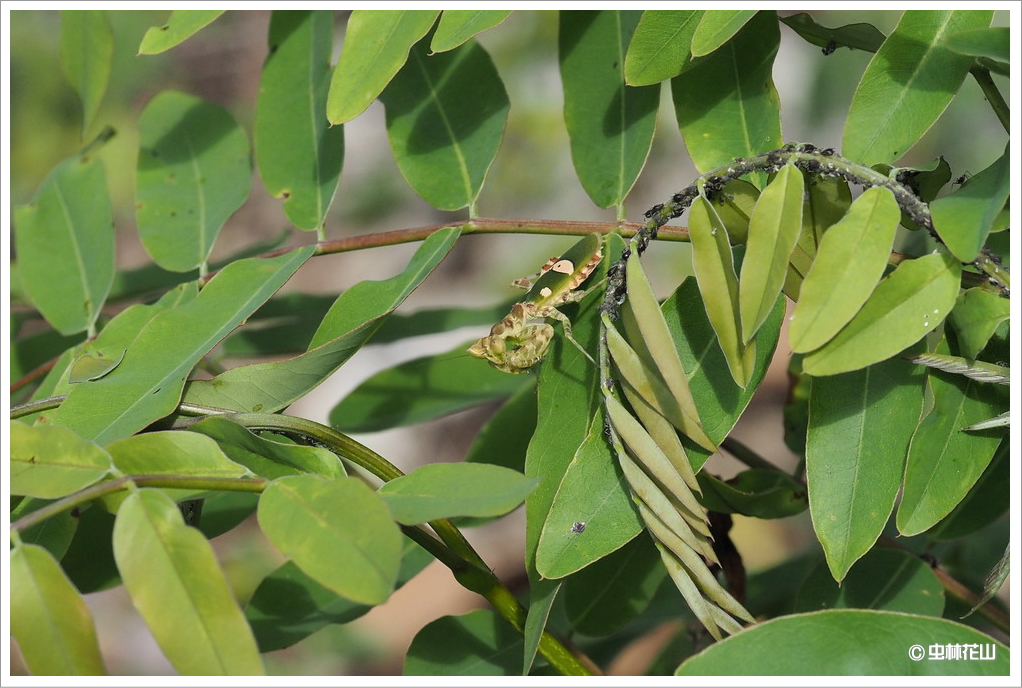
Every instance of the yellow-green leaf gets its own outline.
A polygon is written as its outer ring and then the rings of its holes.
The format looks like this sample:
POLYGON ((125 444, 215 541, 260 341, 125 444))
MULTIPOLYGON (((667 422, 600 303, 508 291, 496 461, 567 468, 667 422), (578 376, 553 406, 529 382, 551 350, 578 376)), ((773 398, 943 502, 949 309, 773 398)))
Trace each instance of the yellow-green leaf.
POLYGON ((50 676, 105 675, 105 669, 99 648, 92 616, 83 598, 61 569, 59 564, 47 550, 37 545, 23 544, 15 547, 10 556, 10 612, 11 634, 17 642, 28 669, 35 675, 50 676))
POLYGON ((858 369, 893 356, 918 341, 939 324, 951 310, 958 294, 961 266, 950 254, 942 252, 907 261, 899 266, 881 282, 854 318, 828 343, 803 358, 803 368, 809 375, 830 375, 858 369))
POLYGON ((385 502, 364 483, 355 478, 324 479, 314 474, 278 478, 266 488, 259 501, 258 518, 260 526, 268 538, 305 573, 322 585, 343 597, 366 604, 379 604, 387 599, 395 587, 402 551, 402 536, 385 502))
POLYGON ((717 340, 735 382, 744 389, 751 378, 755 363, 755 347, 752 341, 747 348, 741 337, 741 324, 739 310, 739 282, 736 274, 727 230, 710 202, 699 196, 690 209, 689 231, 692 245, 693 268, 707 315, 717 336, 717 340))
POLYGON ((94 120, 108 85, 114 48, 113 32, 105 10, 61 10, 61 60, 64 73, 79 97, 83 109, 82 130, 83 137, 94 120))
POLYGON ((440 10, 354 10, 349 18, 340 58, 331 80, 327 101, 327 116, 331 123, 340 124, 353 119, 360 114, 376 99, 407 60, 409 49, 427 33, 435 21, 440 10))
POLYGON ((801 232, 804 188, 802 174, 795 166, 790 164, 782 168, 760 196, 750 220, 746 254, 741 270, 739 297, 743 342, 750 341, 768 316, 783 286, 789 259, 801 232))
POLYGON ((805 352, 818 348, 831 339, 850 320, 866 301, 884 272, 900 219, 900 210, 890 191, 880 187, 873 187, 862 194, 852 205, 847 214, 824 234, 814 262, 802 285, 798 302, 791 317, 789 335, 793 352, 805 352))
POLYGON ((225 10, 175 10, 171 14, 166 24, 149 28, 144 36, 139 49, 139 54, 148 55, 161 53, 181 43, 219 17, 225 10))
POLYGON ((181 675, 258 675, 263 673, 262 662, 251 630, 217 561, 211 545, 199 531, 186 525, 176 504, 159 490, 141 489, 129 495, 120 508, 113 530, 113 548, 118 570, 133 602, 169 661, 181 675))
POLYGON ((494 27, 502 22, 511 14, 511 10, 444 10, 442 14, 436 30, 431 40, 430 48, 431 52, 443 52, 457 47, 477 34, 494 27))
POLYGON ((18 421, 12 421, 9 426, 10 474, 10 487, 12 495, 27 495, 45 499, 55 499, 77 491, 98 481, 113 467, 110 455, 94 443, 80 437, 70 430, 59 426, 30 426, 18 421))

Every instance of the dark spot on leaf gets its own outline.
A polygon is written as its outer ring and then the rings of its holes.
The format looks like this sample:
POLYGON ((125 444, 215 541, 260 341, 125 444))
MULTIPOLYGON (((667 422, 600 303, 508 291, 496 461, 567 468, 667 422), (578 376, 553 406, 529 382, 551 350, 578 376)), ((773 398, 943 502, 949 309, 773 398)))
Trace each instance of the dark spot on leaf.
POLYGON ((573 534, 579 534, 585 531, 586 526, 586 522, 575 521, 570 529, 573 534))
POLYGON ((616 61, 615 60, 612 66, 615 69, 617 69, 618 65, 618 62, 616 61))
POLYGON ((287 191, 283 191, 281 197, 285 200, 290 199, 291 193, 287 191))
POLYGON ((36 462, 36 457, 37 456, 33 455, 28 458, 28 462, 32 464, 35 464, 36 462))
POLYGON ((71 510, 70 514, 72 518, 79 518, 81 513, 79 507, 75 507, 71 510))

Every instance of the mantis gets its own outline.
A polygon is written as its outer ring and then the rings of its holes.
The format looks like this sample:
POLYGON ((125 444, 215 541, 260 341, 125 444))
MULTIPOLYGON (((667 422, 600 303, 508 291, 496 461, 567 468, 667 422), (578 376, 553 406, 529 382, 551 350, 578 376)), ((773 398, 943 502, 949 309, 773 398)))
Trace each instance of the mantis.
POLYGON ((509 314, 491 328, 490 334, 477 340, 467 351, 471 356, 486 360, 496 369, 513 374, 525 373, 544 358, 554 335, 554 327, 546 322, 530 324, 534 321, 549 318, 562 322, 565 336, 592 362, 591 357, 572 336, 570 322, 564 314, 557 310, 558 306, 579 301, 589 292, 578 289, 602 260, 602 234, 590 233, 558 257, 552 258, 545 264, 534 282, 529 278, 520 278, 512 282, 514 286, 528 290, 521 302, 514 304, 509 314))

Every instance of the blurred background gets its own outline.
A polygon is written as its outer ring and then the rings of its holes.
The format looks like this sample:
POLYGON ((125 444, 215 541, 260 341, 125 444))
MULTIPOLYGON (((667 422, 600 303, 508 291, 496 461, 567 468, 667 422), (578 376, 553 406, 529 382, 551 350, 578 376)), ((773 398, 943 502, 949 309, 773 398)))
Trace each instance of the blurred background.
MULTIPOLYGON (((168 11, 109 11, 116 44, 111 82, 94 129, 82 137, 79 101, 61 73, 59 50, 60 15, 55 11, 10 12, 10 207, 29 201, 48 171, 110 124, 118 133, 102 150, 115 211, 118 267, 133 268, 150 262, 134 231, 133 192, 138 116, 148 101, 162 89, 179 89, 225 106, 250 133, 269 23, 268 11, 230 11, 177 48, 156 56, 135 55, 146 28, 164 23, 168 11)), ((484 217, 615 221, 614 211, 595 208, 574 175, 562 113, 563 102, 557 59, 557 12, 516 10, 503 24, 477 37, 493 59, 512 101, 505 139, 476 205, 484 217)), ((434 563, 389 601, 352 625, 328 627, 295 646, 266 656, 267 671, 282 675, 400 674, 403 654, 418 629, 441 615, 463 613, 486 603, 456 584, 446 568, 434 563)), ((382 105, 378 102, 345 127, 346 152, 340 184, 326 225, 329 239, 464 219, 465 213, 438 212, 416 196, 401 177, 387 142, 382 105)), ((781 98, 784 139, 840 148, 845 113, 870 54, 842 49, 829 57, 782 25, 782 41, 772 74, 781 98)), ((451 305, 484 306, 511 298, 510 279, 535 272, 539 264, 573 242, 562 238, 486 234, 463 238, 440 267, 402 306, 402 312, 451 305)), ((1006 138, 975 82, 970 78, 931 131, 901 161, 904 166, 924 164, 941 155, 950 163, 954 176, 981 171, 1001 154, 1006 138)), ((498 407, 490 405, 426 424, 355 437, 406 471, 424 463, 462 460, 478 429, 498 407)), ((109 672, 124 675, 156 675, 173 673, 121 588, 88 595, 109 672)), ((470 328, 414 340, 366 347, 328 381, 288 411, 324 423, 331 406, 372 374, 399 362, 442 351, 485 334, 486 328, 470 328)), ((645 209, 665 200, 697 176, 682 145, 665 83, 659 124, 649 161, 627 201, 627 219, 639 222, 645 209)), ((416 248, 414 244, 315 258, 284 289, 334 295, 365 279, 381 279, 401 271, 416 248)), ((787 340, 783 333, 772 368, 733 435, 782 467, 794 467, 798 460, 783 444, 782 408, 787 394, 787 340)), ((807 512, 778 522, 736 518, 732 535, 750 573, 767 568, 801 551, 818 549, 807 512)), ((242 604, 250 597, 261 579, 283 560, 251 522, 213 541, 242 604)), ((213 262, 250 245, 273 238, 289 227, 279 201, 268 196, 256 174, 248 202, 225 226, 213 251, 213 262)), ((521 585, 523 574, 524 517, 521 512, 466 533, 490 565, 508 584, 521 585)), ((691 271, 687 244, 668 244, 651 253, 646 266, 664 297, 691 271)), ((811 11, 817 22, 829 27, 868 21, 887 34, 897 25, 900 11, 811 11)), ((641 647, 611 667, 622 674, 643 670, 641 647)), ((738 463, 718 455, 707 468, 726 478, 738 471, 738 463)), ((348 12, 335 12, 335 58, 339 53, 348 12)), ((294 230, 288 244, 312 243, 315 236, 294 230)), ((1007 26, 1007 12, 998 12, 993 25, 1007 26)), ((22 671, 12 642, 13 673, 22 671)), ((1007 81, 995 75, 998 86, 1007 94, 1007 81)))

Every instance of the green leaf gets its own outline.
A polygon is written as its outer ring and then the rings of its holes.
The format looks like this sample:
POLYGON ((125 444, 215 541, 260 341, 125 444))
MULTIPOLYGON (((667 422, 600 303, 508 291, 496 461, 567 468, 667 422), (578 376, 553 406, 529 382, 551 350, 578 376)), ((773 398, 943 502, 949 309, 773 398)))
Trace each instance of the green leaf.
POLYGON ((693 57, 697 57, 707 55, 715 51, 735 35, 756 14, 756 10, 713 10, 703 12, 698 25, 692 37, 691 44, 691 53, 693 57))
POLYGON ((340 295, 322 320, 309 345, 310 351, 366 324, 373 324, 372 332, 381 325, 383 316, 396 309, 412 291, 420 285, 446 256, 460 236, 460 228, 449 227, 434 232, 420 245, 404 270, 397 275, 383 280, 365 280, 354 285, 340 295))
POLYGON ((340 295, 320 325, 307 353, 284 361, 243 366, 227 371, 208 381, 190 381, 183 396, 186 402, 237 410, 270 413, 285 408, 317 386, 359 350, 391 312, 425 279, 450 250, 459 235, 459 228, 447 228, 433 233, 417 250, 405 271, 386 280, 360 282, 340 295))
POLYGON ((1010 188, 1010 154, 1006 149, 1004 154, 990 166, 967 180, 956 192, 933 201, 930 206, 934 228, 949 250, 962 262, 971 262, 977 258, 1009 196, 1010 188))
MULTIPOLYGON (((657 375, 653 380, 661 380, 680 410, 679 418, 669 418, 685 435, 704 448, 713 451, 716 447, 703 430, 696 406, 689 387, 687 376, 659 304, 643 269, 636 251, 629 255, 627 262, 628 277, 627 288, 628 301, 622 312, 622 319, 629 337, 629 342, 635 349, 642 363, 657 375)), ((652 404, 655 400, 646 398, 652 404)))
POLYGON ((328 589, 355 602, 373 605, 383 603, 393 591, 401 558, 402 542, 401 534, 384 501, 357 478, 324 479, 313 475, 282 477, 272 482, 261 495, 258 510, 259 525, 273 544, 305 573, 328 589))
POLYGON ((693 203, 690 209, 689 230, 692 247, 692 263, 707 317, 711 323, 734 382, 742 388, 746 387, 752 376, 755 359, 755 346, 747 347, 741 337, 741 323, 739 309, 739 285, 736 273, 727 229, 710 202, 700 195, 693 203))
POLYGON ((1006 27, 985 27, 960 31, 948 37, 947 46, 954 51, 961 54, 976 57, 987 57, 1003 63, 1010 63, 1010 29, 1006 27))
POLYGON ((409 48, 427 34, 440 11, 354 10, 349 18, 339 61, 331 80, 327 103, 327 116, 332 124, 341 124, 358 116, 378 97, 408 58, 409 48))
POLYGON ((952 512, 927 532, 927 537, 932 540, 944 541, 963 537, 985 528, 1004 514, 1010 505, 1010 491, 1004 488, 1010 484, 1009 440, 1006 436, 1002 441, 992 460, 982 475, 952 512))
POLYGON ((113 515, 100 508, 86 508, 80 512, 77 527, 70 544, 61 560, 61 565, 74 585, 84 594, 107 589, 121 583, 113 553, 112 544, 112 535, 115 519, 113 515))
POLYGON ((912 553, 888 549, 875 549, 865 555, 847 577, 839 583, 833 579, 827 567, 821 563, 811 572, 799 591, 795 607, 795 612, 806 612, 827 609, 872 609, 940 617, 944 609, 944 590, 934 571, 924 560, 912 553))
MULTIPOLYGON (((338 596, 302 572, 294 563, 288 561, 264 579, 254 593, 246 609, 246 616, 252 628, 261 652, 269 652, 289 647, 328 625, 349 623, 370 611, 372 606, 358 604, 338 596)), ((405 539, 397 584, 398 588, 412 578, 434 559, 430 554, 409 539, 405 539)))
POLYGON ((100 380, 76 385, 54 415, 53 422, 69 427, 83 437, 104 444, 132 434, 172 412, 179 402, 186 378, 195 364, 225 336, 243 321, 293 274, 311 254, 314 246, 300 248, 275 258, 242 260, 231 264, 215 276, 192 301, 156 316, 145 325, 130 346, 120 366, 100 380))
POLYGON ((251 631, 218 564, 211 545, 198 531, 185 525, 177 505, 159 490, 141 489, 130 494, 120 507, 113 532, 113 546, 118 568, 131 599, 169 661, 181 675, 257 675, 263 673, 262 663, 251 631))
POLYGON ((474 204, 499 147, 507 119, 509 100, 502 81, 486 51, 474 42, 448 52, 430 55, 424 41, 411 48, 407 62, 379 97, 386 107, 387 134, 398 166, 407 183, 427 202, 440 210, 456 210, 474 204))
POLYGON ((447 51, 457 47, 476 35, 500 24, 511 14, 511 10, 444 10, 430 44, 430 51, 434 53, 447 51))
POLYGON ((803 176, 806 195, 803 210, 801 231, 790 258, 784 285, 782 291, 795 302, 799 302, 801 286, 815 259, 821 239, 826 231, 844 216, 852 203, 851 193, 846 181, 837 177, 831 178, 811 174, 803 176))
POLYGON ((560 69, 564 92, 564 119, 569 134, 574 167, 585 191, 598 207, 621 206, 645 163, 652 143, 660 97, 660 87, 626 87, 624 80, 626 49, 642 13, 637 10, 573 10, 560 12, 559 39, 560 69))
POLYGON ((70 335, 93 327, 110 289, 114 270, 114 238, 112 213, 103 166, 99 160, 82 156, 70 158, 59 165, 45 180, 32 203, 14 208, 15 242, 21 284, 26 294, 50 324, 62 334, 70 335))
POLYGON ((83 137, 94 121, 109 82, 114 46, 113 31, 105 10, 62 10, 60 37, 61 61, 64 74, 78 95, 83 110, 82 129, 83 137))
POLYGON ((72 362, 68 369, 68 384, 74 384, 101 379, 118 366, 123 359, 126 349, 124 349, 116 360, 87 353, 81 355, 72 362))
MULTIPOLYGON (((125 475, 163 475, 231 478, 246 477, 252 475, 247 468, 228 459, 220 450, 215 441, 203 435, 180 431, 159 431, 135 435, 109 444, 107 448, 118 470, 125 475)), ((191 489, 168 489, 163 491, 176 502, 203 496, 208 491, 191 489)), ((129 493, 121 491, 100 498, 103 507, 110 511, 117 511, 129 493)))
POLYGON ((843 155, 864 164, 893 162, 905 154, 923 135, 943 112, 961 85, 972 63, 972 58, 956 54, 947 45, 947 38, 963 30, 989 26, 993 11, 967 10, 918 10, 905 12, 895 30, 886 39, 867 66, 854 95, 843 134, 843 155))
MULTIPOLYGON (((756 361, 752 377, 744 390, 734 383, 717 341, 716 336, 706 315, 695 279, 690 277, 685 279, 675 292, 665 301, 662 308, 682 363, 689 376, 689 385, 707 436, 715 443, 720 443, 730 432, 748 405, 755 391, 763 379, 777 344, 784 312, 783 299, 778 299, 771 314, 756 335, 756 361)), ((685 446, 694 470, 698 470, 712 453, 692 443, 685 446)))
POLYGON ((346 475, 344 467, 337 456, 325 449, 319 447, 298 445, 274 441, 257 435, 237 424, 226 419, 211 417, 189 426, 188 430, 212 438, 227 457, 236 463, 247 468, 257 475, 271 479, 295 474, 312 473, 328 478, 338 478, 346 475))
POLYGON ((918 341, 939 324, 951 309, 958 294, 961 265, 948 253, 937 253, 904 262, 879 284, 853 319, 828 343, 805 356, 803 364, 806 373, 816 376, 831 375, 858 369, 890 357, 918 341))
POLYGON ((721 513, 737 514, 763 519, 785 518, 803 512, 808 506, 805 487, 787 475, 775 470, 751 469, 739 473, 733 478, 725 482, 703 472, 697 476, 702 492, 700 500, 709 510, 721 513))
POLYGON ((999 325, 1010 317, 1010 301, 995 293, 977 287, 961 292, 949 317, 958 339, 962 355, 967 358, 976 358, 985 347, 999 325))
MULTIPOLYGON (((702 59, 672 80, 671 87, 677 121, 687 149, 697 169, 706 172, 737 157, 749 157, 777 147, 781 144, 780 103, 771 75, 780 37, 776 16, 770 12, 759 12, 720 50, 702 59)), ((756 184, 761 187, 763 175, 758 175, 756 184)))
POLYGON ((222 107, 191 95, 175 91, 162 91, 150 101, 139 118, 139 150, 136 175, 136 217, 140 239, 155 263, 168 270, 184 272, 205 264, 218 234, 225 222, 248 199, 252 173, 248 138, 232 116, 222 107))
POLYGON ((270 52, 262 69, 253 135, 260 178, 272 196, 284 199, 284 212, 293 224, 303 230, 316 230, 322 227, 338 183, 344 156, 343 126, 331 127, 325 115, 332 45, 333 13, 325 10, 312 11, 274 11, 271 17, 269 35, 270 52))
POLYGON ((737 244, 743 244, 747 241, 749 221, 760 193, 759 189, 749 182, 742 179, 735 179, 727 182, 723 187, 720 193, 714 199, 714 209, 726 228, 731 240, 737 244))
POLYGON ((760 196, 750 219, 745 259, 741 267, 739 298, 743 342, 749 342, 769 315, 782 289, 788 262, 801 231, 803 200, 803 176, 795 165, 786 165, 777 174, 760 196))
POLYGON ((826 47, 833 41, 836 46, 871 52, 876 52, 887 37, 872 24, 864 23, 849 24, 835 29, 830 29, 816 23, 812 16, 805 12, 785 17, 779 17, 780 21, 790 27, 805 40, 820 47, 826 47))
POLYGON ((404 676, 519 676, 523 638, 512 626, 494 612, 487 610, 477 610, 461 616, 443 616, 422 628, 411 643, 405 658, 404 676))
POLYGON ((382 371, 368 378, 330 410, 330 425, 349 433, 373 432, 427 421, 491 401, 509 397, 524 386, 530 386, 528 380, 493 369, 464 354, 466 346, 460 345, 450 351, 409 361, 382 371))
POLYGON ((539 481, 507 468, 485 464, 451 463, 438 463, 421 466, 408 474, 385 483, 378 491, 398 522, 405 525, 415 525, 439 519, 461 516, 483 517, 504 515, 520 506, 539 481))
POLYGON ((1001 440, 1003 432, 997 429, 968 434, 960 431, 965 427, 987 419, 1004 410, 1004 403, 996 386, 955 375, 931 373, 928 378, 934 401, 933 409, 919 424, 912 438, 905 471, 904 488, 896 519, 899 532, 905 535, 915 535, 927 530, 951 512, 964 498, 990 462, 1001 440))
POLYGON ((1001 558, 990 572, 987 577, 984 583, 984 591, 982 596, 967 614, 969 616, 992 599, 997 593, 1006 581, 1010 572, 1010 543, 1006 548, 1001 558))
POLYGON ((866 301, 884 272, 901 215, 898 205, 889 190, 873 186, 856 199, 845 216, 823 235, 814 261, 800 289, 798 301, 790 319, 789 336, 793 352, 805 352, 818 348, 834 337, 854 316, 866 301))
POLYGON ((10 613, 11 635, 17 642, 27 667, 32 674, 46 676, 105 675, 105 670, 97 639, 93 618, 83 598, 68 579, 53 556, 44 548, 30 544, 15 546, 10 555, 10 613))
POLYGON ((834 579, 841 582, 854 562, 873 546, 888 521, 901 485, 904 464, 912 434, 922 412, 924 376, 921 368, 899 358, 892 358, 859 370, 838 375, 813 379, 810 393, 808 433, 806 443, 806 470, 813 526, 824 551, 834 579))
POLYGON ((534 385, 524 385, 506 401, 478 432, 464 459, 469 463, 484 463, 506 467, 518 471, 524 471, 525 459, 529 442, 535 430, 537 422, 537 397, 534 385))
MULTIPOLYGON (((122 311, 107 323, 95 339, 87 341, 64 354, 33 395, 33 399, 37 399, 69 393, 74 387, 69 380, 70 369, 74 356, 90 355, 102 358, 114 355, 123 360, 121 355, 134 340, 142 328, 155 316, 169 309, 191 301, 198 293, 197 285, 193 282, 172 289, 165 294, 154 304, 135 304, 122 311)), ((24 422, 31 422, 36 418, 47 423, 50 416, 49 411, 24 417, 24 422)))
POLYGON ((139 54, 156 54, 161 53, 181 43, 222 15, 224 10, 175 10, 171 14, 165 25, 152 27, 147 30, 139 49, 139 54))
POLYGON ((640 19, 628 47, 624 71, 626 83, 633 86, 640 86, 654 84, 678 75, 689 65, 691 40, 702 15, 703 10, 645 10, 640 19))
POLYGON ((565 470, 554 495, 537 545, 536 569, 546 579, 562 578, 579 570, 620 548, 634 538, 643 527, 632 501, 627 483, 604 436, 604 415, 601 411, 594 416, 588 433, 565 470))
MULTIPOLYGON (((536 569, 537 549, 559 485, 578 449, 588 435, 592 419, 598 407, 596 369, 576 348, 565 342, 564 337, 555 337, 551 344, 549 353, 540 365, 537 392, 538 421, 526 454, 525 475, 541 478, 541 483, 526 499, 526 566, 530 581, 530 613, 527 621, 524 670, 519 662, 517 672, 524 673, 532 666, 541 633, 546 625, 547 615, 560 583, 542 578, 536 569)), ((573 320, 573 336, 584 348, 593 349, 598 337, 597 310, 602 300, 602 294, 594 292, 580 302, 573 320)), ((607 238, 604 248, 604 260, 591 279, 602 279, 613 256, 619 256, 625 245, 619 235, 611 234, 607 238)))
POLYGON ((198 433, 182 431, 156 431, 131 436, 106 445, 118 470, 127 475, 157 475, 161 474, 202 477, 239 477, 250 475, 250 471, 244 466, 230 460, 221 450, 213 439, 198 433))
POLYGON ((648 537, 638 537, 566 580, 564 586, 564 603, 568 619, 575 632, 590 636, 608 635, 643 612, 649 605, 666 574, 658 552, 648 537))
POLYGON ((992 638, 964 625, 941 619, 898 612, 863 610, 828 610, 782 617, 764 622, 714 645, 684 662, 678 669, 677 675, 700 676, 718 675, 845 676, 851 675, 908 676, 1007 676, 1009 671, 1009 648, 992 638), (969 659, 947 661, 926 658, 927 648, 934 646, 943 649, 948 644, 974 645, 993 656, 992 661, 969 659), (910 658, 909 651, 917 646, 924 656, 919 662, 910 658), (791 652, 792 638, 799 638, 798 652, 791 652))
MULTIPOLYGON (((69 510, 55 514, 28 528, 20 531, 20 538, 23 543, 39 545, 45 548, 58 560, 65 555, 74 537, 80 519, 69 510)), ((10 519, 11 523, 52 503, 52 501, 30 497, 26 497, 10 510, 10 519)))
POLYGON ((64 427, 31 426, 19 421, 10 421, 10 487, 12 495, 27 495, 45 499, 56 499, 80 490, 96 482, 106 475, 113 466, 110 455, 94 443, 80 437, 64 427))

